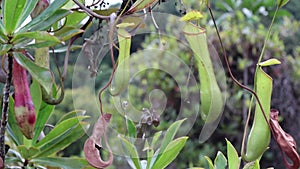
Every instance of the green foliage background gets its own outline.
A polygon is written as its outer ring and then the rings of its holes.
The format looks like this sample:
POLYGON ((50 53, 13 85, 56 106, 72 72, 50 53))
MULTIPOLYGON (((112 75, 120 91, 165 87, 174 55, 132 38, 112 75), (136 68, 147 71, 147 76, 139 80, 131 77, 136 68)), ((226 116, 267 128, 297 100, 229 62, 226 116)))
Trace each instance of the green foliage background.
MULTIPOLYGON (((300 135, 298 131, 300 126, 298 112, 299 112, 300 76, 300 48, 299 44, 300 34, 300 12, 300 2, 296 1, 291 1, 280 14, 273 29, 271 38, 267 45, 267 50, 264 59, 274 57, 280 60, 283 64, 266 69, 268 73, 274 78, 274 87, 272 101, 272 107, 278 109, 281 113, 281 122, 285 130, 295 137, 299 146, 300 135)), ((251 86, 257 60, 262 47, 263 43, 275 6, 274 1, 269 0, 265 1, 258 0, 254 1, 245 1, 238 5, 237 1, 228 1, 222 1, 212 2, 212 7, 217 13, 217 20, 234 75, 242 82, 247 85, 251 86)), ((249 102, 250 95, 232 83, 231 79, 227 78, 227 96, 226 105, 223 116, 218 128, 211 138, 206 142, 201 145, 198 141, 199 132, 203 125, 203 121, 197 120, 189 134, 189 138, 183 150, 173 164, 168 167, 169 169, 193 167, 194 166, 207 166, 204 156, 215 157, 217 151, 226 152, 226 146, 224 138, 228 138, 239 151, 243 132, 243 125, 245 121, 249 102)), ((153 71, 149 73, 140 74, 141 79, 147 79, 147 90, 151 90, 153 86, 161 86, 163 91, 167 93, 168 104, 163 117, 164 121, 173 120, 176 118, 176 111, 180 96, 174 95, 176 84, 165 72, 153 71), (155 78, 160 78, 156 85, 155 78)), ((82 88, 72 89, 72 78, 67 78, 66 84, 66 96, 62 104, 56 107, 56 111, 49 122, 54 124, 64 113, 74 109, 72 101, 72 94, 81 99, 82 108, 87 107, 94 107, 87 98, 91 91, 87 88, 82 88)), ((261 161, 262 167, 273 166, 277 168, 284 168, 283 164, 278 163, 281 159, 278 147, 273 141, 270 148, 263 157, 261 161)), ((212 45, 219 49, 220 47, 215 33, 210 23, 210 19, 207 11, 203 11, 205 18, 201 21, 208 31, 208 36, 212 45)), ((158 10, 180 15, 179 11, 185 9, 176 1, 167 1, 159 6, 158 10)), ((109 76, 111 71, 109 60, 103 62, 102 71, 96 79, 97 89, 105 83, 109 76)), ((61 152, 63 156, 82 155, 81 149, 77 145, 83 145, 84 138, 61 152)), ((169 48, 175 52, 187 63, 190 61, 191 57, 189 53, 175 46, 175 43, 169 42, 169 48)), ((72 77, 73 67, 71 66, 75 63, 79 51, 73 51, 71 57, 70 65, 68 69, 68 77, 72 77)), ((121 157, 116 157, 115 168, 128 168, 121 157)), ((143 47, 155 44, 155 37, 148 36, 142 45, 143 47)), ((186 1, 187 8, 199 9, 198 1, 186 1)), ((171 21, 164 26, 171 31, 176 33, 176 23, 171 21)), ((138 50, 140 44, 143 38, 133 42, 133 50, 138 50)), ((163 129, 168 125, 163 122, 159 129, 163 129)), ((91 34, 88 31, 84 36, 88 38, 91 34)), ((59 57, 59 62, 63 64, 63 57, 59 57)), ((123 127, 117 124, 117 126, 121 132, 123 127)), ((136 106, 140 108, 145 107, 145 104, 136 106)), ((108 105, 107 110, 114 109, 108 105)), ((139 90, 137 89, 136 95, 139 95, 139 90)), ((118 119, 121 124, 123 119, 118 119)), ((97 107, 93 110, 97 113, 97 107)), ((197 74, 196 68, 194 74, 197 74)), ((92 31, 96 29, 89 29, 92 31)))

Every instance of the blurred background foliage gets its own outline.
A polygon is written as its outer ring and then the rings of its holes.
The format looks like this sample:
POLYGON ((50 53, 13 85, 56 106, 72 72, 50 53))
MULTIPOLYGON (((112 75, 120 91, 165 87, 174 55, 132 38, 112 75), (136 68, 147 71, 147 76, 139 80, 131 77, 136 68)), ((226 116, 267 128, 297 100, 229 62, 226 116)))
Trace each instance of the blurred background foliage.
MULTIPOLYGON (((267 30, 276 6, 276 0, 225 0, 223 1, 211 1, 211 6, 215 13, 220 31, 231 65, 232 70, 237 79, 247 85, 252 86, 256 63, 262 47, 267 30)), ((280 60, 282 64, 268 68, 266 72, 274 78, 274 86, 272 100, 272 108, 278 109, 281 114, 281 123, 284 129, 293 136, 299 145, 300 141, 300 118, 297 114, 300 110, 300 80, 300 46, 299 42, 300 36, 300 1, 291 0, 280 12, 272 31, 272 35, 267 45, 267 49, 264 59, 274 57, 280 60)), ((217 151, 226 152, 225 138, 229 139, 238 151, 240 150, 244 124, 246 119, 250 95, 235 85, 230 78, 227 77, 226 104, 222 118, 218 128, 209 140, 200 144, 198 140, 199 134, 203 125, 203 121, 199 117, 188 134, 189 138, 184 148, 175 161, 167 168, 172 169, 178 169, 196 166, 207 166, 204 156, 215 157, 217 151)), ((164 123, 172 122, 176 119, 181 97, 178 93, 177 84, 172 77, 163 71, 154 70, 140 73, 138 79, 145 88, 134 89, 130 99, 137 109, 149 108, 149 102, 143 102, 142 95, 158 87, 164 92, 167 99, 166 108, 162 115, 162 124, 156 130, 164 130, 169 124, 164 123)), ((89 100, 90 96, 94 94, 92 89, 72 86, 72 81, 84 82, 82 77, 73 77, 74 66, 80 51, 76 50, 71 53, 68 70, 68 76, 65 82, 66 94, 64 101, 56 107, 54 114, 48 123, 54 124, 64 113, 74 109, 73 97, 79 98, 81 102, 76 102, 76 107, 88 108, 90 112, 98 113, 98 107, 89 100)), ((173 1, 168 0, 159 5, 155 10, 180 16, 187 9, 201 9, 205 17, 201 21, 201 25, 206 28, 210 44, 216 48, 223 63, 219 44, 209 15, 205 8, 200 8, 199 0, 185 0, 183 5, 177 0, 173 1)), ((263 168, 271 166, 278 168, 284 168, 279 150, 275 143, 271 142, 270 148, 262 158, 261 163, 263 168)), ((100 71, 95 81, 95 92, 108 81, 112 69, 109 59, 104 59, 100 67, 100 71)), ((191 53, 177 46, 176 42, 169 40, 167 47, 181 58, 194 72, 197 76, 197 70, 191 64, 193 60, 191 53)), ((142 48, 157 44, 157 37, 149 35, 135 38, 133 42, 131 52, 135 52, 142 48)), ((85 138, 83 138, 62 151, 62 156, 82 155, 81 149, 85 138)), ((175 36, 178 31, 175 20, 170 19, 165 25, 160 25, 161 29, 171 31, 175 36)), ((129 168, 120 157, 116 157, 113 168, 129 168)), ((119 132, 124 131, 124 118, 116 118, 115 126, 119 132)), ((107 99, 105 110, 111 112, 116 111, 112 104, 112 100, 107 99)), ((84 34, 85 38, 90 37, 97 28, 96 23, 84 34)), ((60 53, 58 57, 59 63, 63 65, 64 53, 60 53)), ((82 67, 82 71, 88 71, 86 67, 82 67)))

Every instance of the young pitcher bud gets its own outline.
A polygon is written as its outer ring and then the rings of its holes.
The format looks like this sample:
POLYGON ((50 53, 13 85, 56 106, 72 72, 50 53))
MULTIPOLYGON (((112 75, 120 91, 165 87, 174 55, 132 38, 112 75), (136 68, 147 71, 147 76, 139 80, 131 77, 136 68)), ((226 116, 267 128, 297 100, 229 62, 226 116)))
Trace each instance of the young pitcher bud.
POLYGON ((17 123, 21 131, 27 139, 32 139, 34 134, 34 127, 36 120, 36 116, 34 104, 33 104, 31 95, 30 94, 29 86, 26 73, 26 69, 19 65, 15 59, 13 61, 13 74, 14 96, 14 101, 15 99, 14 110, 15 114, 17 123))
POLYGON ((36 17, 46 9, 49 5, 49 1, 47 0, 39 0, 31 14, 31 17, 34 18, 36 17))

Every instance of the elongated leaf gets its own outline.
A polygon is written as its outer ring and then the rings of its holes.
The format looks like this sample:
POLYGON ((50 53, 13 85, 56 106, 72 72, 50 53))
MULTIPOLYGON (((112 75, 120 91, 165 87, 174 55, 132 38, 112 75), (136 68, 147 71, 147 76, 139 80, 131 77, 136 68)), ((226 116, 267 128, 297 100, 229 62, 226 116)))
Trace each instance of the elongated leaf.
POLYGON ((37 118, 34 130, 35 133, 32 141, 32 145, 35 146, 40 135, 45 126, 45 125, 53 111, 55 107, 54 105, 49 105, 43 102, 42 101, 39 111, 37 113, 37 118))
POLYGON ((283 7, 285 5, 290 1, 288 0, 278 0, 278 4, 279 8, 283 7))
POLYGON ((181 119, 183 120, 179 120, 175 122, 168 128, 166 132, 163 140, 158 152, 158 155, 153 157, 150 165, 150 168, 155 165, 156 162, 161 158, 162 154, 165 150, 168 145, 174 138, 179 128, 184 121, 186 119, 181 119))
POLYGON ((68 0, 56 0, 52 2, 54 3, 50 3, 50 5, 39 15, 26 25, 19 31, 23 32, 28 30, 32 30, 34 26, 35 27, 37 28, 40 26, 36 26, 42 24, 46 24, 50 25, 53 24, 53 19, 51 19, 51 22, 49 18, 53 17, 51 16, 56 17, 54 16, 53 16, 62 6, 68 2, 68 0), (48 23, 45 23, 46 22, 48 23))
POLYGON ((20 24, 19 22, 20 20, 27 1, 25 0, 6 0, 8 1, 4 1, 4 16, 3 14, 4 25, 6 32, 10 35, 14 34, 13 33, 19 25, 20 24))
POLYGON ((217 169, 225 169, 227 165, 227 160, 223 153, 219 151, 218 151, 217 155, 214 161, 215 167, 217 169))
POLYGON ((14 56, 17 62, 27 70, 28 70, 33 77, 34 78, 41 84, 49 94, 52 89, 53 79, 53 77, 51 73, 48 69, 46 69, 37 65, 33 62, 28 59, 27 57, 20 53, 14 53, 14 56))
POLYGON ((141 169, 141 165, 139 160, 139 156, 135 146, 126 139, 120 135, 119 136, 119 137, 121 141, 123 144, 123 146, 126 152, 126 155, 129 155, 134 164, 136 168, 137 169, 141 169))
POLYGON ((146 151, 147 153, 147 159, 146 164, 142 164, 144 163, 141 161, 142 169, 149 169, 150 164, 154 153, 154 151, 152 147, 151 148, 147 139, 145 142, 145 145, 143 151, 146 151))
POLYGON ((10 44, 1 44, 0 47, 0 55, 6 54, 12 47, 12 45, 10 44))
POLYGON ((82 20, 84 20, 87 16, 88 15, 84 12, 82 12, 74 11, 74 12, 70 14, 67 16, 65 26, 70 27, 75 27, 79 28, 80 26, 81 24, 82 26, 82 20))
POLYGON ((0 20, 0 39, 2 43, 5 43, 8 39, 6 35, 6 32, 4 27, 3 22, 4 21, 0 20))
POLYGON ((16 34, 16 36, 14 36, 11 40, 11 42, 16 43, 18 43, 18 41, 21 41, 25 39, 34 39, 40 41, 44 41, 60 43, 60 40, 56 37, 52 35, 47 32, 43 31, 34 31, 32 32, 27 32, 16 34))
POLYGON ((234 147, 231 143, 231 142, 226 139, 227 147, 227 151, 228 165, 229 169, 239 169, 240 164, 240 160, 238 156, 238 154, 234 147))
MULTIPOLYGON (((63 46, 63 47, 58 48, 53 51, 56 53, 63 53, 67 51, 68 50, 67 46, 63 46)), ((72 45, 70 49, 70 51, 72 51, 82 49, 82 45, 72 45)))
POLYGON ((110 8, 108 9, 98 10, 94 10, 94 12, 100 15, 107 16, 111 15, 113 13, 117 13, 119 9, 117 8, 110 8))
POLYGON ((250 162, 245 164, 243 168, 244 169, 260 169, 259 160, 255 160, 257 161, 250 162))
POLYGON ((178 138, 169 143, 165 150, 164 151, 161 157, 156 162, 153 167, 153 169, 162 169, 168 166, 177 156, 184 146, 188 138, 189 137, 181 137, 179 138, 178 138))
POLYGON ((114 76, 114 82, 112 85, 114 89, 113 94, 117 94, 120 93, 126 89, 128 85, 130 78, 130 56, 131 40, 131 36, 125 29, 121 28, 119 28, 118 31, 119 51, 118 62, 118 66, 114 76))
POLYGON ((38 82, 34 79, 33 78, 32 83, 30 86, 30 91, 32 98, 32 100, 34 104, 35 110, 36 108, 36 111, 37 115, 39 111, 42 103, 42 95, 40 86, 38 82))
POLYGON ((53 141, 51 140, 54 140, 62 134, 66 132, 67 130, 73 128, 71 127, 76 127, 79 123, 80 121, 88 117, 86 116, 83 116, 79 117, 74 117, 66 120, 57 125, 41 140, 34 146, 39 147, 46 145, 44 144, 46 144, 53 141))
POLYGON ((128 136, 131 138, 136 138, 136 129, 135 125, 132 120, 126 117, 127 128, 128 132, 128 136))
POLYGON ((209 157, 205 156, 205 158, 209 166, 209 169, 215 169, 214 165, 212 161, 209 157))
POLYGON ((12 97, 10 97, 9 100, 9 104, 8 121, 8 133, 14 142, 17 146, 23 144, 23 135, 19 128, 17 124, 15 115, 14 110, 14 101, 12 97))
POLYGON ((62 41, 65 41, 73 37, 74 36, 84 32, 84 30, 75 28, 76 27, 65 27, 67 26, 64 27, 60 30, 55 33, 55 36, 59 37, 62 41))
POLYGON ((40 150, 42 150, 34 157, 45 157, 58 152, 65 148, 75 141, 82 137, 85 133, 85 128, 87 127, 87 123, 81 122, 75 126, 71 128, 67 135, 58 135, 58 137, 52 140, 46 144, 42 146, 41 146, 40 150))
POLYGON ((31 162, 43 165, 54 167, 58 167, 64 169, 79 169, 84 168, 89 166, 88 162, 85 159, 81 158, 73 158, 55 157, 44 157, 40 158, 36 158, 31 160, 31 162))
POLYGON ((23 46, 21 46, 25 49, 34 49, 48 47, 54 46, 58 44, 57 42, 45 41, 43 42, 39 42, 32 44, 28 44, 28 43, 23 46))
POLYGON ((85 110, 73 110, 75 111, 70 111, 72 112, 67 113, 60 118, 56 124, 58 124, 68 119, 75 117, 84 116, 86 112, 85 110))
POLYGON ((22 156, 24 158, 28 160, 29 160, 35 155, 39 152, 39 149, 34 147, 29 147, 29 148, 24 145, 21 145, 17 147, 18 151, 22 156))
POLYGON ((150 6, 159 0, 137 0, 131 7, 128 11, 128 13, 132 13, 140 11, 150 6))
POLYGON ((187 23, 183 29, 186 38, 190 46, 194 53, 194 57, 195 57, 198 68, 200 82, 201 110, 201 117, 205 120, 205 124, 199 137, 202 142, 208 139, 215 130, 220 119, 224 104, 221 91, 219 87, 215 76, 214 71, 207 44, 207 40, 205 30, 190 23, 187 23))
POLYGON ((22 14, 21 18, 20 18, 18 26, 20 26, 29 16, 31 12, 32 12, 36 5, 39 0, 26 0, 26 6, 25 6, 23 11, 22 14))
POLYGON ((38 30, 43 31, 49 29, 54 23, 70 14, 70 10, 60 9, 58 10, 51 16, 44 21, 36 25, 31 28, 31 31, 36 31, 38 30))
POLYGON ((151 147, 154 148, 155 148, 156 144, 160 137, 162 133, 162 131, 158 131, 160 132, 156 132, 153 137, 151 144, 151 147))

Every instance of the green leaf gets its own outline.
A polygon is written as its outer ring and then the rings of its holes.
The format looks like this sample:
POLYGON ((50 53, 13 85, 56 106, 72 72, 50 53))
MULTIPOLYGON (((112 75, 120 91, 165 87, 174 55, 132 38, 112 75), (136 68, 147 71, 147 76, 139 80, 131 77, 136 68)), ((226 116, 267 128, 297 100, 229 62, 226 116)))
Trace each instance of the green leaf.
POLYGON ((3 22, 4 21, 0 20, 0 39, 2 43, 5 43, 8 39, 6 35, 6 32, 4 27, 3 22))
POLYGON ((278 4, 279 8, 283 7, 285 5, 290 1, 288 0, 278 0, 278 4))
POLYGON ((30 160, 31 158, 39 152, 39 149, 35 147, 29 147, 29 148, 24 145, 21 145, 17 147, 18 151, 24 159, 30 160))
POLYGON ((244 169, 260 169, 259 160, 255 160, 257 161, 250 162, 245 164, 243 168, 244 169))
POLYGON ((205 156, 205 158, 209 166, 209 169, 215 169, 215 168, 212 161, 209 157, 205 156))
POLYGON ((38 112, 40 109, 42 102, 42 97, 41 88, 38 82, 36 81, 38 80, 32 79, 32 82, 30 86, 30 92, 32 97, 32 101, 33 101, 35 109, 36 109, 36 113, 38 114, 38 112))
POLYGON ((65 41, 71 38, 76 35, 80 34, 84 32, 84 30, 75 28, 76 27, 70 27, 64 26, 63 28, 56 32, 55 33, 54 35, 58 37, 63 41, 65 41))
POLYGON ((54 46, 58 44, 57 42, 45 41, 43 42, 39 42, 32 44, 28 44, 28 43, 23 46, 22 47, 22 48, 27 49, 34 49, 48 47, 54 46))
POLYGON ((85 110, 74 110, 72 111, 68 113, 67 113, 60 118, 56 124, 58 124, 66 120, 71 118, 76 117, 84 116, 86 112, 85 110))
POLYGON ((125 28, 130 27, 135 25, 135 23, 129 22, 131 23, 123 22, 117 25, 116 26, 116 27, 121 28, 125 28))
POLYGON ((85 159, 81 158, 75 158, 57 157, 44 157, 42 158, 36 158, 31 160, 31 162, 38 164, 44 165, 46 166, 57 167, 65 169, 79 169, 84 168, 90 165, 88 163, 85 159))
POLYGON ((126 117, 126 121, 128 133, 128 136, 131 138, 136 138, 136 128, 134 123, 133 122, 133 121, 126 117))
POLYGON ((11 39, 11 42, 16 43, 17 43, 24 40, 25 39, 34 39, 40 41, 54 42, 59 43, 61 42, 58 38, 52 35, 45 31, 34 31, 32 32, 25 32, 17 34, 11 39))
POLYGON ((181 125, 186 119, 181 119, 183 120, 179 120, 171 124, 169 128, 168 128, 166 132, 163 140, 158 152, 158 155, 152 158, 151 164, 150 165, 150 169, 151 167, 151 166, 155 165, 156 162, 161 158, 162 154, 165 150, 168 145, 174 138, 178 130, 181 125))
POLYGON ((162 131, 158 131, 160 132, 156 132, 153 137, 151 144, 151 147, 154 148, 155 148, 156 144, 162 133, 162 131))
POLYGON ((23 11, 26 5, 27 0, 6 0, 8 1, 4 1, 4 13, 3 15, 4 25, 6 32, 10 35, 12 35, 17 28, 21 23, 19 22, 21 18, 23 11))
POLYGON ((70 11, 65 9, 60 9, 58 10, 51 16, 44 21, 34 26, 32 26, 31 31, 38 31, 36 30, 43 31, 49 29, 54 23, 70 14, 70 11))
POLYGON ((10 97, 9 100, 9 105, 8 120, 8 124, 7 129, 8 133, 14 142, 17 146, 23 144, 23 135, 19 128, 17 124, 15 115, 14 110, 14 101, 12 97, 10 97))
POLYGON ((148 7, 154 3, 158 1, 156 0, 137 0, 131 7, 128 11, 128 13, 132 13, 140 11, 148 7))
POLYGON ((268 66, 280 64, 282 63, 277 59, 273 58, 271 59, 269 59, 263 62, 259 63, 259 66, 263 67, 268 66))
POLYGON ((61 15, 60 17, 56 17, 57 14, 58 16, 60 12, 57 13, 58 10, 62 11, 66 11, 65 10, 59 9, 69 1, 70 0, 55 0, 39 15, 26 25, 19 31, 24 32, 30 30, 34 30, 33 28, 37 29, 37 30, 41 30, 43 29, 38 29, 40 26, 44 25, 43 28, 46 27, 48 27, 58 20, 59 19, 57 19, 54 21, 50 18, 61 18, 61 15), (47 25, 49 26, 45 26, 45 25, 47 25))
POLYGON ((49 105, 43 102, 42 102, 39 110, 37 116, 37 118, 34 130, 34 136, 32 141, 32 145, 35 146, 39 137, 45 126, 45 125, 47 122, 55 107, 54 105, 49 105))
POLYGON ((14 57, 19 64, 27 70, 28 70, 33 77, 34 78, 39 82, 39 84, 43 86, 48 93, 50 93, 52 89, 53 81, 53 77, 51 73, 48 69, 41 67, 37 65, 33 62, 28 59, 27 57, 20 53, 14 53, 14 57))
POLYGON ((219 151, 218 151, 217 155, 214 161, 215 167, 217 169, 225 169, 227 165, 227 160, 223 153, 219 151))
POLYGON ((0 47, 0 55, 6 54, 12 47, 12 45, 10 44, 1 44, 0 47))
POLYGON ((81 121, 86 118, 88 117, 86 116, 83 116, 79 117, 74 117, 66 120, 56 125, 46 136, 35 145, 36 147, 40 147, 45 145, 51 142, 57 138, 58 137, 62 137, 59 135, 61 135, 70 129, 76 127, 79 123, 81 121))
POLYGON ((66 17, 66 21, 65 26, 69 27, 73 26, 71 27, 75 27, 79 28, 82 24, 82 22, 87 16, 88 15, 84 12, 81 12, 75 11, 74 12, 70 14, 66 17))
POLYGON ((85 133, 85 130, 87 126, 87 123, 81 122, 70 128, 64 130, 66 131, 58 135, 54 138, 52 139, 48 142, 40 146, 40 153, 39 153, 34 157, 45 157, 58 152, 65 148, 75 141, 82 137, 85 133))
POLYGON ((199 11, 193 10, 189 12, 182 17, 181 16, 180 21, 184 21, 199 20, 201 18, 203 18, 203 16, 199 11))
POLYGON ((226 139, 227 147, 227 153, 228 163, 229 169, 238 169, 240 165, 240 157, 239 159, 238 154, 236 150, 229 140, 226 139))
POLYGON ((153 167, 153 169, 162 169, 168 166, 177 156, 184 146, 188 137, 181 137, 179 138, 178 138, 169 143, 168 145, 161 156, 155 163, 153 167))
POLYGON ((31 12, 32 12, 36 5, 38 1, 39 0, 25 0, 27 1, 26 4, 26 5, 22 13, 22 15, 19 22, 20 22, 19 26, 28 18, 31 12))
POLYGON ((205 124, 200 135, 200 141, 204 141, 210 136, 217 126, 214 122, 218 120, 222 113, 224 104, 221 91, 218 85, 215 75, 213 67, 208 48, 206 34, 204 29, 190 23, 187 23, 183 29, 185 36, 195 56, 195 58, 198 68, 200 83, 201 112, 202 119, 205 120, 205 124))
MULTIPOLYGON (((67 46, 65 46, 55 49, 54 50, 55 53, 62 53, 67 51, 68 50, 67 46)), ((72 45, 70 49, 70 51, 72 51, 82 49, 82 45, 72 45)))
POLYGON ((148 141, 146 138, 145 145, 143 151, 147 151, 147 162, 146 166, 142 166, 143 169, 149 169, 150 164, 153 156, 154 152, 153 148, 150 146, 148 141))
POLYGON ((135 165, 136 169, 141 169, 141 165, 139 160, 139 156, 135 146, 126 139, 120 135, 117 137, 119 137, 122 143, 123 147, 124 151, 125 149, 125 154, 130 156, 131 160, 132 160, 134 165, 135 165))
POLYGON ((100 15, 107 16, 111 15, 113 13, 117 13, 119 9, 117 8, 108 8, 110 9, 98 10, 94 10, 94 12, 100 15))

